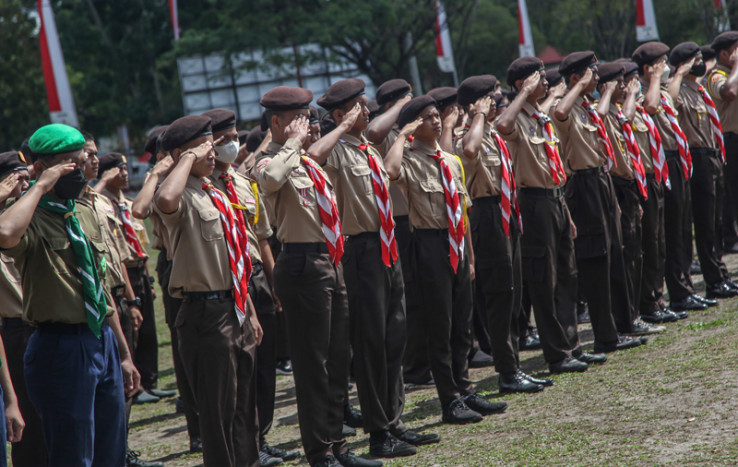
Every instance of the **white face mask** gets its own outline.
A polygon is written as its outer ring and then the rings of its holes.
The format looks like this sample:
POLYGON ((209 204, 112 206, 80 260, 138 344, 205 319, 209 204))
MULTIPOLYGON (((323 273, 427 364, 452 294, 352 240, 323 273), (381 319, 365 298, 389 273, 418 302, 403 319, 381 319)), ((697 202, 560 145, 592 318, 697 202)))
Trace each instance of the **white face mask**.
POLYGON ((216 152, 216 160, 220 162, 231 164, 235 161, 238 155, 239 147, 238 141, 233 141, 221 146, 215 146, 214 148, 216 152))
POLYGON ((666 83, 668 80, 670 76, 671 70, 669 66, 667 64, 664 69, 664 72, 662 76, 661 77, 661 83, 666 83))

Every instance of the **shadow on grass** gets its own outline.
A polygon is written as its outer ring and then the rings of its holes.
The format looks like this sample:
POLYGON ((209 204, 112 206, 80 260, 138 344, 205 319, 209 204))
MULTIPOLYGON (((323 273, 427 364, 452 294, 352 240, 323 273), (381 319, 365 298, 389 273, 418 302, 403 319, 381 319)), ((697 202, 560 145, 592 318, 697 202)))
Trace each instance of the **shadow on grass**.
POLYGON ((146 418, 140 419, 130 423, 130 428, 137 428, 146 426, 150 424, 169 421, 178 418, 183 417, 183 415, 174 413, 166 413, 146 418))

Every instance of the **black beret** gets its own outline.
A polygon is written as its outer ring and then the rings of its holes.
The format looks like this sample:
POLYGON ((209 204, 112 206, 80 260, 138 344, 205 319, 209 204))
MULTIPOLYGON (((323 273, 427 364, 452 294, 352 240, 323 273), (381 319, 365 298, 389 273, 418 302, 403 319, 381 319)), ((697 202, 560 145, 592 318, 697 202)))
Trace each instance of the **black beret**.
POLYGON ((239 144, 243 146, 246 142, 250 132, 247 130, 239 130, 238 133, 239 144))
POLYGON ((612 81, 622 76, 624 76, 625 70, 624 64, 620 62, 612 62, 608 63, 605 63, 598 66, 599 84, 602 84, 607 82, 612 81))
POLYGON ((437 104, 434 98, 426 94, 412 99, 403 106, 399 114, 397 122, 398 126, 401 128, 416 119, 425 108, 432 105, 436 106, 437 104))
POLYGON ((563 79, 562 75, 558 72, 558 67, 553 67, 545 70, 546 78, 548 82, 550 87, 556 86, 563 79))
POLYGON ((710 60, 716 58, 716 54, 715 50, 710 46, 712 45, 705 45, 700 47, 703 57, 704 60, 710 60))
POLYGON ((265 93, 260 102, 262 106, 268 109, 278 111, 301 109, 307 109, 313 98, 312 91, 302 88, 283 86, 278 86, 265 93))
POLYGON ((460 105, 464 107, 475 102, 482 97, 493 92, 498 82, 496 78, 492 75, 479 75, 466 78, 459 86, 457 100, 460 105))
POLYGON ((27 165, 20 156, 18 151, 10 151, 6 152, 0 153, 0 179, 4 177, 8 174, 20 170, 26 170, 28 169, 27 165))
POLYGON ((181 117, 171 123, 161 138, 161 149, 165 151, 169 151, 183 146, 191 141, 201 137, 212 134, 211 121, 210 117, 199 115, 181 117))
POLYGON ((640 46, 633 52, 632 57, 633 61, 640 65, 649 65, 662 56, 668 54, 670 49, 665 43, 655 41, 645 43, 640 46))
POLYGON ((157 154, 160 141, 160 139, 168 127, 168 125, 160 125, 162 126, 157 126, 150 132, 145 144, 144 148, 144 152, 148 152, 154 156, 157 154))
POLYGON ((363 80, 356 78, 349 78, 337 82, 330 86, 323 95, 317 101, 318 105, 329 111, 339 107, 350 100, 360 95, 364 94, 365 88, 365 84, 363 80))
POLYGON ((543 62, 536 57, 531 57, 527 56, 525 57, 521 57, 513 61, 508 68, 506 78, 507 84, 514 87, 516 80, 525 79, 534 73, 543 69, 543 62))
POLYGON ((320 115, 318 109, 315 107, 311 105, 310 107, 309 105, 309 122, 311 125, 314 124, 319 123, 320 119, 320 115))
POLYGON ((127 164, 127 159, 123 154, 115 152, 111 152, 103 155, 99 157, 99 162, 98 177, 108 170, 120 167, 127 164))
POLYGON ((598 62, 595 53, 592 51, 580 51, 578 52, 574 52, 566 56, 561 63, 558 68, 559 73, 563 76, 568 76, 598 62))
POLYGON ((266 135, 267 131, 261 129, 261 127, 256 127, 249 132, 246 141, 246 151, 252 152, 256 150, 263 141, 266 135))
POLYGON ((738 41, 738 31, 727 31, 722 33, 715 37, 711 45, 712 48, 717 54, 719 51, 730 47, 738 41))
POLYGON ((202 115, 211 118, 211 125, 213 133, 236 127, 236 113, 230 110, 221 108, 216 108, 203 113, 202 115))
POLYGON ((669 63, 674 66, 677 66, 682 63, 687 61, 701 52, 699 45, 691 41, 687 41, 679 44, 672 48, 669 58, 669 63))
POLYGON ((457 89, 453 87, 439 87, 431 90, 426 93, 435 99, 438 107, 441 112, 451 105, 457 102, 457 98, 458 94, 457 89))
POLYGON ((627 77, 634 73, 638 73, 638 65, 634 62, 630 60, 625 60, 620 62, 618 62, 623 64, 624 68, 624 77, 627 77))
POLYGON ((412 91, 411 85, 403 79, 393 79, 385 82, 377 88, 376 95, 377 104, 381 107, 387 103, 397 100, 412 91))

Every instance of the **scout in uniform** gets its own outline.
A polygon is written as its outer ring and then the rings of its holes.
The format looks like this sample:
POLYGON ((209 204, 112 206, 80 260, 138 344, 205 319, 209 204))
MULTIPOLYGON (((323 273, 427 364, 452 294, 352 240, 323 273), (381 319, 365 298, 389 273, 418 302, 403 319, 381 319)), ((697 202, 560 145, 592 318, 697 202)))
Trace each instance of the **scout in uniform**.
POLYGON ((575 310, 577 279, 573 239, 576 233, 562 192, 566 177, 558 149, 558 140, 550 118, 541 112, 538 102, 546 94, 547 86, 542 61, 533 57, 522 57, 512 62, 507 72, 507 82, 517 91, 517 95, 496 122, 496 128, 507 142, 511 155, 519 197, 519 203, 525 234, 521 236, 521 257, 523 277, 527 284, 544 356, 552 373, 579 372, 588 370, 588 362, 577 360, 577 356, 587 361, 605 361, 604 356, 594 356, 582 353, 578 337, 575 310))
POLYGON ((311 466, 329 467, 344 466, 373 466, 382 464, 354 456, 342 435, 344 398, 348 380, 349 356, 348 306, 341 262, 344 244, 337 207, 329 179, 319 165, 304 155, 303 142, 309 137, 308 106, 312 99, 312 92, 304 89, 281 86, 268 91, 260 102, 266 109, 267 122, 271 130, 272 141, 256 161, 257 180, 268 204, 272 206, 278 239, 282 244, 282 250, 276 261, 274 272, 275 291, 281 302, 285 314, 290 342, 301 436, 307 459, 311 466))
POLYGON ((457 127, 464 127, 465 114, 457 103, 457 89, 453 87, 440 87, 430 90, 427 94, 436 100, 443 124, 443 132, 439 141, 439 145, 445 151, 452 153, 453 151, 455 142, 459 136, 456 132, 457 127))
POLYGON ((338 124, 337 128, 309 148, 309 155, 322 166, 336 190, 337 205, 342 221, 342 233, 347 236, 342 262, 349 303, 349 318, 354 369, 365 431, 370 434, 370 453, 377 457, 396 457, 416 454, 416 445, 441 441, 437 435, 421 435, 408 430, 401 421, 405 397, 402 375, 402 359, 406 338, 403 281, 394 229, 389 192, 389 182, 383 160, 362 134, 369 122, 364 83, 361 79, 346 79, 333 84, 318 101, 319 105, 327 109, 338 124))
POLYGON ((454 156, 441 150, 437 142, 442 132, 440 114, 432 97, 426 95, 412 99, 402 107, 397 123, 402 128, 385 158, 385 167, 390 178, 401 187, 408 202, 412 239, 408 255, 418 290, 422 290, 423 333, 433 376, 442 407, 442 420, 446 423, 473 423, 481 421, 483 416, 504 411, 508 404, 491 402, 475 394, 468 373, 468 357, 471 347, 471 332, 472 302, 471 275, 473 259, 466 222, 465 207, 470 204, 463 181, 463 169, 459 160, 454 156), (409 136, 413 137, 412 145, 406 146, 409 136))
POLYGON ((84 162, 84 138, 78 130, 62 124, 52 124, 39 128, 28 141, 35 158, 34 169, 38 181, 0 216, 0 245, 6 255, 14 258, 23 284, 24 320, 38 326, 30 340, 23 360, 28 394, 42 421, 50 465, 90 466, 95 465, 124 465, 126 455, 124 389, 129 395, 139 386, 139 379, 104 282, 107 272, 102 235, 93 210, 74 201, 87 183, 81 166, 84 162))
POLYGON ((670 65, 677 67, 678 73, 685 72, 680 88, 675 89, 669 88, 670 93, 676 91, 676 107, 679 112, 679 122, 688 142, 693 165, 693 172, 690 181, 691 188, 695 243, 706 288, 707 299, 726 298, 738 295, 738 286, 731 280, 726 266, 723 261, 716 233, 722 229, 722 213, 724 194, 723 165, 726 161, 722 127, 714 102, 704 87, 697 82, 707 71, 699 46, 693 42, 683 42, 674 47, 670 55, 670 65), (685 63, 690 64, 688 69, 685 63))
POLYGON ((470 124, 468 130, 456 145, 456 153, 461 155, 466 175, 466 186, 474 205, 469 218, 475 258, 475 275, 477 296, 481 296, 491 342, 495 366, 499 374, 499 387, 501 392, 537 392, 543 390, 544 386, 553 384, 553 380, 535 380, 520 370, 518 350, 518 322, 521 305, 522 278, 520 254, 520 222, 517 195, 510 154, 506 144, 492 126, 496 115, 496 104, 493 95, 497 80, 491 75, 469 77, 460 84, 458 91, 458 103, 469 109, 470 124))
POLYGON ((207 178, 213 172, 215 155, 209 116, 189 116, 173 121, 162 138, 162 149, 170 153, 176 164, 154 196, 155 208, 165 225, 172 253, 172 272, 169 285, 170 294, 184 298, 175 323, 178 331, 180 353, 193 393, 199 419, 205 465, 220 466, 258 465, 258 426, 252 381, 255 369, 255 346, 261 342, 261 330, 247 290, 251 267, 235 227, 236 221, 230 204, 224 194, 213 187, 207 178))

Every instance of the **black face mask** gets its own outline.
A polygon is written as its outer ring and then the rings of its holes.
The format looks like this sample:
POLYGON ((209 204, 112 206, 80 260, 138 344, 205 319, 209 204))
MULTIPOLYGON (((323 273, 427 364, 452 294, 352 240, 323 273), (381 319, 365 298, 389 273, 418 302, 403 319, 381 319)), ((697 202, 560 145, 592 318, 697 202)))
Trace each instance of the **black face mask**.
POLYGON ((706 65, 704 62, 700 64, 694 64, 689 73, 695 76, 700 77, 704 76, 706 72, 706 65))
POLYGON ((73 171, 59 178, 54 187, 55 192, 58 197, 65 200, 70 199, 76 199, 79 195, 87 182, 84 172, 81 168, 78 168, 73 171))

